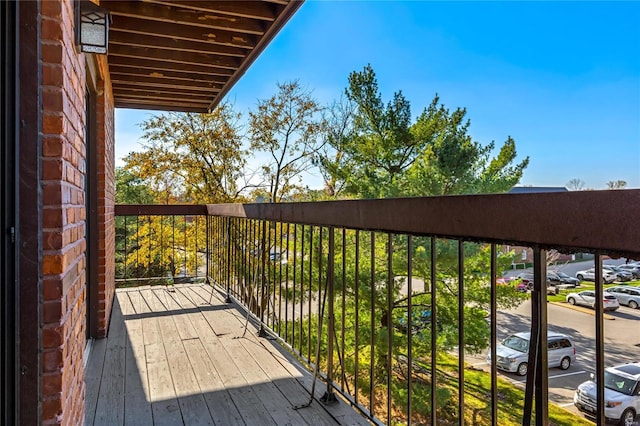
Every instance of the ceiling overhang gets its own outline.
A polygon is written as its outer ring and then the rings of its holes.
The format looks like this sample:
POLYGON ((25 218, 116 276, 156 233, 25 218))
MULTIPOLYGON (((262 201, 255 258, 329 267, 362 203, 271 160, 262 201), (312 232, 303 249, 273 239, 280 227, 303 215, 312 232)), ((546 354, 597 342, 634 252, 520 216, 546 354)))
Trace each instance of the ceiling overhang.
POLYGON ((101 0, 100 5, 110 11, 112 18, 109 36, 108 62, 116 107, 191 112, 208 112, 217 105, 300 6, 303 1, 293 0, 228 1, 178 1, 144 0, 133 1, 101 0))

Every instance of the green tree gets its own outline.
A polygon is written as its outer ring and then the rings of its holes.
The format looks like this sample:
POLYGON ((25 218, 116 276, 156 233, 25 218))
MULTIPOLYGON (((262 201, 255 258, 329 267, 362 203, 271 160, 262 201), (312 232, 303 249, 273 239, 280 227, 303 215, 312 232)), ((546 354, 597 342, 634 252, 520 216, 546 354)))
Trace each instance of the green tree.
POLYGON ((223 103, 210 113, 177 113, 171 112, 156 116, 142 123, 143 135, 143 150, 139 152, 131 152, 125 159, 125 167, 129 172, 149 185, 155 194, 156 202, 169 203, 177 202, 208 203, 232 202, 238 199, 247 185, 238 185, 244 176, 246 156, 242 148, 242 137, 238 121, 240 116, 232 108, 230 104, 223 103))
POLYGON ((249 135, 252 149, 255 153, 263 152, 267 154, 267 161, 262 167, 262 173, 272 202, 279 202, 301 187, 302 174, 314 166, 313 159, 321 144, 319 137, 324 126, 321 114, 322 108, 309 91, 301 87, 298 81, 278 84, 278 93, 267 99, 258 101, 257 110, 249 112, 249 135))
POLYGON ((154 201, 153 192, 144 182, 140 177, 136 176, 128 170, 122 167, 116 167, 115 172, 116 189, 115 198, 116 204, 152 204, 154 201))
POLYGON ((528 157, 518 163, 514 163, 517 156, 515 141, 510 137, 499 149, 497 155, 492 157, 495 146, 493 141, 485 147, 472 139, 468 132, 470 124, 463 107, 450 111, 442 105, 437 94, 426 109, 412 123, 410 103, 401 92, 394 93, 392 100, 385 105, 378 87, 376 76, 371 66, 366 66, 363 71, 350 73, 346 97, 356 105, 353 115, 353 127, 344 131, 339 120, 335 122, 329 121, 326 140, 331 149, 320 158, 318 163, 326 182, 346 180, 345 193, 358 198, 376 198, 474 193, 505 192, 519 181, 529 161, 528 157), (341 138, 331 137, 337 133, 341 138))

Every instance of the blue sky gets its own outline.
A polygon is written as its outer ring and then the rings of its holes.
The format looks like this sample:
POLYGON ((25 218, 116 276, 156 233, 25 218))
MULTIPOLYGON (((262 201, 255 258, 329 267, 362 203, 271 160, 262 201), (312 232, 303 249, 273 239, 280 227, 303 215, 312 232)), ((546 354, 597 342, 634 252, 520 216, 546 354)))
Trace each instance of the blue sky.
MULTIPOLYGON (((498 146, 511 135, 515 140, 519 156, 531 158, 520 185, 563 186, 574 177, 583 180, 587 188, 604 189, 609 180, 626 180, 629 188, 640 188, 640 2, 530 2, 334 1, 307 0, 226 97, 244 114, 258 101, 276 93, 276 83, 297 79, 323 103, 329 103, 343 94, 349 73, 371 64, 377 75, 383 98, 387 102, 398 89, 410 100, 414 118, 430 103, 436 93, 447 108, 466 107, 472 138, 484 145, 494 140, 498 146)), ((144 111, 118 110, 116 114, 116 158, 138 149, 137 141, 141 133, 137 125, 153 113, 144 111)), ((321 179, 311 176, 307 180, 309 187, 321 187, 321 179)))

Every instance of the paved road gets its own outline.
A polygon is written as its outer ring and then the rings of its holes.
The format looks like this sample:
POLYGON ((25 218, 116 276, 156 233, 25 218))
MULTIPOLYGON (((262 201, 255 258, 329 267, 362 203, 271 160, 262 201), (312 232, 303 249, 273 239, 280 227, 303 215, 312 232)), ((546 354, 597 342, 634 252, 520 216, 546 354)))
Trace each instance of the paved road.
MULTIPOLYGON (((547 268, 550 270, 555 270, 563 272, 570 276, 575 277, 577 271, 584 270, 594 267, 594 263, 592 259, 588 261, 569 263, 565 264, 547 268)), ((512 276, 516 276, 523 272, 532 272, 532 267, 527 269, 509 270, 503 273, 503 276, 507 277, 512 276)), ((625 259, 607 259, 603 260, 603 264, 617 265, 625 263, 625 259)))
MULTIPOLYGON (((549 330, 569 335, 577 348, 577 361, 566 371, 554 368, 549 370, 549 397, 551 401, 572 411, 577 412, 572 403, 574 391, 579 384, 589 379, 590 373, 595 372, 595 317, 592 311, 587 309, 576 310, 564 305, 549 304, 548 309, 549 330)), ((626 362, 640 361, 640 310, 634 310, 622 306, 617 312, 608 314, 610 319, 605 320, 604 326, 605 340, 605 366, 626 362)), ((526 302, 518 308, 498 313, 498 341, 502 340, 510 334, 520 331, 528 331, 530 327, 530 302, 526 302)), ((499 372, 502 377, 524 387, 525 379, 515 374, 499 372)), ((466 360, 478 367, 489 369, 484 352, 480 357, 466 360)))

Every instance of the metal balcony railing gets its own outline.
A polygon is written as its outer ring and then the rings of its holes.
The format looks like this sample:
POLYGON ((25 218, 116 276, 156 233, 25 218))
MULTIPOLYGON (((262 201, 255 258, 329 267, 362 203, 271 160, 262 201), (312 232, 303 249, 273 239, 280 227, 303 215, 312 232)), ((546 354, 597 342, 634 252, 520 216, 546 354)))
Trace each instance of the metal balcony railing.
MULTIPOLYGON (((549 425, 555 414, 550 410, 548 393, 546 260, 548 251, 593 253, 596 270, 601 270, 603 256, 640 258, 640 233, 636 216, 640 209, 640 190, 561 193, 511 194, 301 203, 188 206, 117 206, 117 277, 124 284, 203 279, 209 282, 260 321, 262 335, 276 337, 330 385, 322 400, 330 404, 339 394, 378 424, 466 424, 472 411, 474 424, 500 424, 549 425), (477 373, 467 368, 466 355, 488 346, 492 359, 496 360, 497 314, 500 303, 515 294, 513 287, 496 284, 496 278, 512 261, 512 255, 504 250, 505 245, 531 247, 534 254, 534 288, 531 294, 531 344, 524 396, 516 406, 505 405, 505 390, 493 362, 481 387, 477 373)), ((601 296, 594 309, 596 382, 604 383, 604 315, 601 296)), ((604 387, 598 386, 596 421, 604 426, 604 387)), ((603 282, 598 278, 594 290, 602 296, 603 282)))

